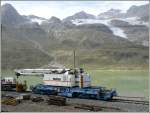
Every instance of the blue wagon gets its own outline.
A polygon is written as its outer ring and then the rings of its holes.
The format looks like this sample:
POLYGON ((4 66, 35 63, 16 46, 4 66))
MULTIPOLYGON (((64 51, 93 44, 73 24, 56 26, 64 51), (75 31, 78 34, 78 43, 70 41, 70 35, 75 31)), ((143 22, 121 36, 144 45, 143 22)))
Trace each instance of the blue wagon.
POLYGON ((66 97, 75 98, 79 98, 92 99, 105 100, 109 100, 113 98, 115 96, 117 96, 116 90, 110 89, 112 90, 109 90, 103 87, 86 87, 82 88, 78 87, 66 87, 54 86, 39 84, 35 86, 32 86, 31 88, 32 92, 37 94, 50 95, 57 95, 66 97))

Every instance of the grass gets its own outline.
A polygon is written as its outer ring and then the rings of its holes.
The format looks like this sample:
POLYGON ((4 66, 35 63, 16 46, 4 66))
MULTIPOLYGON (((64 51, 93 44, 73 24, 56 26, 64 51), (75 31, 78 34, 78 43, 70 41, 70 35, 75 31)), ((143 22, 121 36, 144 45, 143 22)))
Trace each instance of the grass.
POLYGON ((120 95, 135 96, 148 97, 148 84, 149 82, 148 70, 89 70, 88 72, 91 74, 92 78, 92 84, 94 85, 105 86, 109 88, 115 88, 119 94, 120 95))
MULTIPOLYGON (((148 70, 89 70, 86 72, 90 73, 90 74, 92 78, 92 85, 99 86, 103 86, 109 88, 115 88, 117 91, 119 95, 128 96, 135 96, 144 97, 148 98, 148 76, 148 70)), ((36 85, 38 83, 42 83, 42 77, 30 76, 21 76, 20 78, 19 76, 19 81, 22 81, 27 80, 28 88, 31 85, 36 85)), ((12 74, 12 71, 2 71, 2 77, 7 76, 15 76, 13 72, 12 74)))
MULTIPOLYGON (((103 70, 112 69, 116 69, 123 70, 121 69, 130 70, 139 70, 148 69, 148 63, 149 59, 148 50, 146 47, 145 49, 139 48, 141 49, 135 48, 119 48, 113 49, 107 48, 109 49, 100 49, 88 50, 82 49, 80 50, 76 50, 76 67, 82 67, 88 70, 91 69, 105 69, 103 70)), ((73 67, 73 51, 71 50, 65 50, 61 49, 63 50, 58 50, 54 52, 55 56, 57 56, 57 61, 66 66, 67 67, 73 67)))

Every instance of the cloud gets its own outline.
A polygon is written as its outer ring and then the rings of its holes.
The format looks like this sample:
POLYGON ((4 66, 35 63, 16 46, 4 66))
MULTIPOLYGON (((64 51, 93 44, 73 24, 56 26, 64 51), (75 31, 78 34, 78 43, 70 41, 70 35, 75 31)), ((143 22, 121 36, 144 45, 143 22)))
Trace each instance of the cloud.
POLYGON ((48 18, 52 17, 50 16, 55 16, 61 18, 61 19, 66 17, 67 16, 73 15, 75 13, 83 10, 87 12, 92 14, 97 15, 102 12, 106 11, 112 8, 116 9, 120 9, 125 12, 127 9, 133 5, 140 5, 145 4, 150 2, 148 1, 2 1, 2 6, 4 3, 8 3, 12 4, 21 15, 34 15, 43 17, 48 18))

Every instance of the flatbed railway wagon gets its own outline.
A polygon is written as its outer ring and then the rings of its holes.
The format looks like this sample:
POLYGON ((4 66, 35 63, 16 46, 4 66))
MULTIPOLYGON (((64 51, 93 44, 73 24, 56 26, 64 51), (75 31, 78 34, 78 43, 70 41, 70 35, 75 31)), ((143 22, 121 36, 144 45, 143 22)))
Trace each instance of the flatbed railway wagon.
POLYGON ((36 75, 42 75, 43 77, 43 84, 40 84, 33 86, 30 88, 33 93, 47 95, 56 95, 68 97, 73 98, 79 98, 94 99, 105 100, 109 100, 113 98, 115 96, 117 96, 116 90, 112 89, 109 90, 104 87, 95 86, 91 86, 91 76, 82 69, 22 69, 20 70, 15 70, 17 76, 24 75, 24 76, 28 75, 30 76, 35 74, 36 75))
POLYGON ((106 100, 111 100, 114 96, 118 96, 117 95, 115 90, 109 90, 103 87, 86 87, 82 88, 78 87, 68 87, 54 86, 39 84, 33 87, 31 87, 33 93, 45 95, 56 95, 63 96, 71 98, 78 98, 91 99, 106 100))
POLYGON ((15 89, 16 87, 16 79, 13 77, 4 77, 6 78, 2 78, 1 81, 1 90, 4 91, 11 91, 15 89))

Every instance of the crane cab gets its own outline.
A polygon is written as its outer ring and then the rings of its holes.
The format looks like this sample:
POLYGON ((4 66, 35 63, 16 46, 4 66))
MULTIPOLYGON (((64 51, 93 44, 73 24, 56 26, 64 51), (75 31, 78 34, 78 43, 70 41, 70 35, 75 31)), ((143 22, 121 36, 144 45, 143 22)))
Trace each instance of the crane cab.
POLYGON ((60 72, 57 71, 49 73, 50 74, 44 74, 44 78, 43 79, 44 85, 60 86, 71 87, 77 86, 80 87, 90 87, 91 83, 90 84, 91 80, 90 75, 85 72, 83 72, 79 69, 73 70, 69 69, 71 70, 63 70, 60 72))

